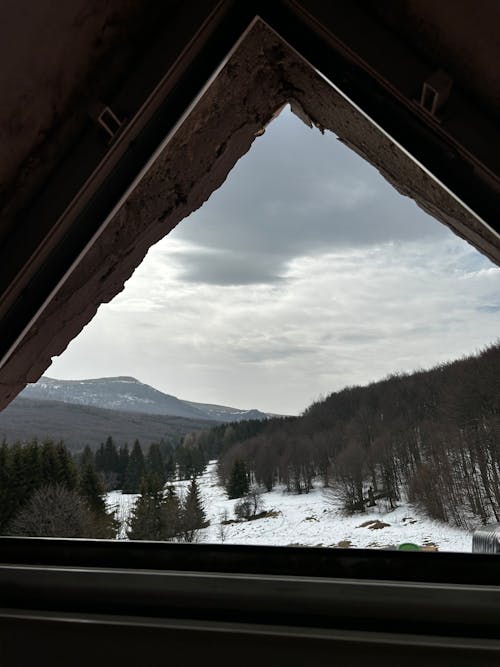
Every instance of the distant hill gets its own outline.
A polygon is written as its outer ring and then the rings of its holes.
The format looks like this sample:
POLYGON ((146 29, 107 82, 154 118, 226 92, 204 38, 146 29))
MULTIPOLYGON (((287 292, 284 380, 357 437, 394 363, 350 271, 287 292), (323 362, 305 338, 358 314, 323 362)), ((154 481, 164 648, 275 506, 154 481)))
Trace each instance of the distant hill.
POLYGON ((177 443, 186 433, 206 428, 214 424, 213 420, 171 416, 151 415, 138 412, 104 409, 93 406, 77 405, 56 401, 30 399, 19 397, 0 413, 0 440, 4 438, 9 442, 28 441, 36 437, 42 441, 47 438, 64 441, 68 448, 74 451, 82 449, 86 444, 95 447, 105 440, 108 435, 112 435, 117 445, 132 444, 136 438, 144 445, 163 439, 177 443))
POLYGON ((186 401, 160 391, 131 377, 124 376, 81 380, 58 380, 43 376, 37 383, 27 386, 20 396, 26 399, 48 400, 79 405, 94 406, 111 410, 146 414, 182 417, 188 419, 195 419, 231 422, 253 419, 266 419, 271 416, 258 410, 243 410, 231 407, 186 401))

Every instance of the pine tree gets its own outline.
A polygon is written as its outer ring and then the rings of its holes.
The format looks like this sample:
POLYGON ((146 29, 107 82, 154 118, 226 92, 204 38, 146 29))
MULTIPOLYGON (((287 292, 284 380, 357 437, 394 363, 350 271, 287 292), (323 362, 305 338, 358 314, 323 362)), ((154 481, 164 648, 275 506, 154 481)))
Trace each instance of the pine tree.
POLYGON ((175 458, 178 475, 180 480, 189 479, 193 473, 191 451, 186 447, 181 445, 176 449, 175 454, 175 458))
POLYGON ((113 440, 110 435, 106 440, 104 447, 103 454, 103 469, 105 473, 117 473, 119 464, 119 455, 113 440))
POLYGON ((191 474, 196 476, 202 474, 206 466, 206 462, 203 450, 198 444, 191 449, 191 474))
POLYGON ((165 459, 165 475, 167 481, 172 481, 176 479, 176 466, 175 459, 173 453, 169 453, 165 459))
POLYGON ((95 456, 95 467, 97 471, 104 471, 105 462, 105 458, 104 443, 101 442, 99 447, 96 451, 95 456))
POLYGON ((128 445, 126 443, 124 446, 120 447, 118 459, 118 488, 123 489, 126 483, 126 475, 129 463, 130 456, 129 451, 128 445))
POLYGON ((227 486, 228 499, 233 499, 245 496, 249 491, 249 484, 246 469, 244 462, 240 460, 236 460, 233 465, 227 486))
POLYGON ((133 447, 125 475, 125 482, 123 486, 123 493, 137 493, 140 489, 142 479, 145 473, 145 466, 143 453, 139 441, 136 440, 133 447))
POLYGON ((160 481, 162 486, 164 485, 166 480, 164 464, 159 445, 155 443, 150 445, 147 457, 146 468, 149 474, 153 474, 157 476, 160 481))
MULTIPOLYGON (((55 444, 49 440, 42 445, 35 440, 25 445, 18 443, 11 447, 5 442, 0 447, 0 529, 10 530, 13 521, 30 503, 35 494, 42 488, 48 489, 59 488, 73 491, 77 483, 77 470, 71 455, 62 442, 55 444)), ((88 526, 93 532, 87 536, 113 537, 116 532, 111 518, 106 512, 104 501, 101 496, 99 525, 88 526)), ((97 511, 97 499, 94 506, 97 511)))
POLYGON ((153 475, 149 475, 142 478, 140 489, 140 495, 133 509, 129 522, 129 528, 126 535, 132 540, 162 540, 162 505, 163 499, 162 486, 157 477, 153 475))
POLYGON ((55 446, 57 473, 58 477, 56 482, 61 484, 71 490, 75 489, 77 485, 78 477, 76 466, 69 452, 62 441, 60 441, 55 446))
POLYGON ((167 490, 167 495, 162 504, 161 513, 162 535, 162 539, 170 540, 176 537, 181 532, 182 514, 182 507, 174 487, 170 485, 167 490))
POLYGON ((106 514, 106 504, 104 498, 104 487, 101 479, 91 463, 86 463, 82 469, 80 476, 78 487, 78 491, 91 511, 97 515, 102 516, 106 514))
POLYGON ((163 461, 166 481, 171 481, 176 479, 176 473, 175 450, 172 444, 161 439, 159 445, 161 455, 163 461))
POLYGON ((198 485, 195 477, 193 476, 188 493, 184 501, 182 509, 182 533, 185 541, 190 542, 194 541, 198 530, 206 526, 206 518, 199 491, 198 485))
POLYGON ((93 453, 89 445, 86 445, 84 449, 80 458, 80 469, 83 469, 86 465, 90 465, 97 469, 95 465, 95 458, 93 453))
POLYGON ((112 490, 120 487, 122 483, 120 465, 120 456, 112 437, 108 436, 105 443, 101 443, 95 455, 95 467, 98 472, 104 472, 105 490, 112 490))
POLYGON ((42 474, 41 453, 38 441, 34 440, 23 447, 24 469, 24 479, 26 500, 30 497, 33 492, 43 484, 42 474))

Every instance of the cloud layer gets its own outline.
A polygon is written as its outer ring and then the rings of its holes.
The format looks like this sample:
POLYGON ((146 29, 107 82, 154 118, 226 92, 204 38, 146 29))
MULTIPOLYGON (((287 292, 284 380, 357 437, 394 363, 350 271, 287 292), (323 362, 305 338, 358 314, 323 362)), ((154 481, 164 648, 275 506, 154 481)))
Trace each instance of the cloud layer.
POLYGON ((224 285, 279 280, 288 261, 294 257, 322 252, 326 249, 368 246, 375 243, 445 237, 446 230, 421 212, 413 201, 401 196, 371 167, 329 133, 323 135, 317 130, 308 128, 288 111, 281 115, 255 143, 250 154, 238 162, 223 188, 213 194, 208 204, 182 223, 172 236, 190 243, 189 247, 179 253, 182 279, 224 285))

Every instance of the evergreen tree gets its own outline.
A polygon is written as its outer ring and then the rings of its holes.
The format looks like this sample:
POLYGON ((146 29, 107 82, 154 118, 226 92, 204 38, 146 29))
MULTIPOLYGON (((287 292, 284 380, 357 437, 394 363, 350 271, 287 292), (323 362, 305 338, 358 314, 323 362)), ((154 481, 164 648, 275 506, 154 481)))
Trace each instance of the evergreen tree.
POLYGON ((106 515, 106 504, 104 498, 104 487, 101 479, 91 463, 86 463, 81 471, 78 487, 78 491, 80 495, 84 500, 91 511, 100 516, 106 515))
POLYGON ((95 467, 97 471, 104 471, 105 460, 104 447, 104 443, 101 442, 99 447, 96 451, 95 456, 95 467))
POLYGON ((249 483, 245 465, 244 462, 238 459, 234 462, 226 489, 229 499, 233 499, 245 496, 249 491, 249 483))
POLYGON ((95 467, 98 472, 104 473, 105 487, 106 490, 111 490, 121 487, 120 460, 119 453, 111 436, 108 436, 105 443, 101 443, 95 455, 95 467))
POLYGON ((206 466, 207 461, 205 460, 205 456, 202 448, 198 444, 191 449, 191 474, 195 476, 202 474, 206 466))
MULTIPOLYGON (((38 511, 43 503, 43 497, 52 498, 58 495, 53 489, 62 489, 60 496, 71 505, 70 499, 77 495, 88 507, 89 512, 84 515, 92 518, 86 529, 85 535, 89 537, 115 537, 116 527, 112 516, 106 512, 102 489, 91 462, 84 465, 79 481, 75 464, 69 452, 62 442, 55 444, 49 440, 42 445, 34 440, 24 446, 18 443, 11 447, 5 442, 0 446, 0 529, 10 531, 14 525, 13 520, 22 515, 24 520, 30 522, 38 511), (38 500, 31 506, 31 501, 41 489, 46 490, 37 496, 38 500), (72 495, 64 494, 64 490, 76 493, 72 495)), ((52 523, 49 514, 43 520, 52 523)), ((89 452, 84 454, 89 460, 89 452)), ((94 457, 90 451, 90 461, 94 457)), ((80 512, 74 505, 75 512, 80 512)), ((65 535, 64 528, 60 535, 65 535)))
POLYGON ((174 481, 176 478, 176 465, 174 455, 171 451, 164 459, 165 463, 165 476, 167 481, 174 481))
POLYGON ((126 444, 120 448, 118 456, 118 488, 124 489, 126 482, 126 475, 129 463, 130 458, 129 449, 127 444, 126 444))
POLYGON ((163 500, 162 487, 161 483, 155 475, 148 475, 142 478, 140 489, 140 495, 133 509, 129 522, 129 528, 126 535, 132 540, 159 540, 163 539, 162 532, 162 504, 163 500))
POLYGON ((188 433, 184 438, 182 443, 175 451, 175 458, 180 479, 187 479, 201 474, 205 468, 207 460, 203 448, 198 442, 198 435, 194 433, 188 433))
POLYGON ((174 487, 171 484, 167 489, 167 495, 162 504, 161 514, 162 530, 162 539, 170 540, 176 537, 181 532, 182 514, 182 507, 174 487))
POLYGON ((24 483, 26 499, 43 483, 42 475, 41 452, 37 441, 33 440, 32 442, 24 446, 22 450, 24 461, 24 483))
POLYGON ((45 441, 42 446, 41 455, 41 462, 42 478, 45 484, 49 485, 57 482, 57 458, 53 441, 45 441))
POLYGON ((164 465, 163 460, 161 453, 159 444, 154 443, 150 445, 147 457, 146 467, 148 474, 153 474, 157 476, 163 486, 166 480, 164 465))
POLYGON ((181 445, 176 449, 175 453, 175 457, 176 467, 179 479, 183 480, 188 479, 192 476, 192 463, 191 450, 186 447, 181 445))
POLYGON ((115 445, 111 436, 109 436, 106 441, 104 446, 103 457, 103 469, 105 473, 118 473, 119 463, 119 455, 115 445))
POLYGON ((176 479, 176 470, 175 453, 175 449, 171 443, 161 439, 159 445, 160 451, 163 461, 166 480, 171 481, 176 479))
POLYGON ((57 473, 57 478, 54 482, 61 484, 71 490, 75 489, 77 485, 78 477, 76 466, 69 452, 62 441, 60 441, 55 446, 57 473))
POLYGON ((143 453, 139 441, 136 440, 133 447, 125 475, 125 482, 123 486, 123 493, 137 493, 140 489, 141 485, 141 481, 145 473, 145 465, 143 453))
POLYGON ((80 469, 83 469, 86 465, 90 465, 97 469, 95 462, 95 458, 93 453, 89 445, 86 445, 84 449, 80 458, 80 469))
POLYGON ((194 541, 198 530, 206 526, 206 518, 199 491, 198 485, 195 477, 193 477, 186 497, 183 504, 182 511, 182 533, 185 541, 190 542, 194 541))

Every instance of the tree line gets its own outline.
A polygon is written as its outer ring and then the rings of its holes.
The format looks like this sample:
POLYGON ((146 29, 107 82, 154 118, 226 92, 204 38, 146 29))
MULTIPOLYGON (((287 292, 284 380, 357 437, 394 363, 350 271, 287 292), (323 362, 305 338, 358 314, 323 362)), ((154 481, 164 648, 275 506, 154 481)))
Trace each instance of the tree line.
POLYGON ((194 445, 188 441, 176 447, 163 441, 159 443, 152 443, 144 448, 137 439, 131 448, 127 444, 118 448, 110 435, 103 444, 94 452, 87 446, 81 456, 87 460, 92 461, 97 471, 102 474, 106 491, 121 489, 123 493, 140 493, 142 481, 145 476, 155 475, 162 487, 165 483, 178 479, 190 479, 194 476, 198 476, 204 469, 207 462, 206 455, 201 447, 194 445))
POLYGON ((347 387, 310 406, 300 418, 272 419, 251 427, 256 429, 249 435, 245 424, 240 432, 238 424, 217 427, 206 433, 191 434, 192 441, 202 447, 207 443, 211 453, 220 451, 219 472, 221 482, 228 488, 234 483, 235 471, 240 478, 243 465, 249 484, 257 484, 270 492, 278 483, 293 493, 308 493, 318 477, 325 487, 335 485, 341 489, 346 512, 363 511, 366 507, 381 504, 391 508, 401 501, 409 500, 423 509, 430 517, 467 528, 493 521, 500 521, 500 346, 498 342, 477 354, 424 371, 394 375, 364 387, 347 387))
POLYGON ((103 484, 92 463, 84 458, 78 466, 62 442, 45 441, 42 445, 35 440, 24 445, 17 443, 10 446, 5 440, 0 447, 0 534, 43 536, 108 538, 115 537, 117 527, 112 513, 107 510, 103 484))
POLYGON ((179 497, 173 485, 169 485, 165 493, 164 488, 155 475, 149 475, 144 477, 141 484, 140 495, 134 507, 128 524, 127 537, 133 540, 175 541, 192 542, 196 540, 199 530, 209 525, 206 518, 196 477, 192 477, 188 490, 184 497, 179 497))
POLYGON ((199 530, 207 525, 205 514, 198 487, 197 478, 204 470, 207 462, 206 453, 189 438, 176 447, 164 442, 152 443, 144 449, 137 439, 130 450, 127 445, 118 448, 110 435, 94 452, 87 446, 81 458, 90 462, 101 476, 106 490, 122 489, 122 493, 139 495, 130 516, 126 530, 127 538, 135 540, 155 540, 166 541, 171 540, 193 542, 196 538, 199 530), (178 480, 190 480, 189 488, 184 497, 180 497, 171 482, 178 480))
POLYGON ((131 539, 175 539, 193 542, 199 529, 207 524, 198 489, 196 478, 206 467, 200 448, 191 446, 180 446, 175 449, 164 443, 153 443, 144 451, 137 440, 132 447, 116 447, 111 436, 94 452, 87 446, 80 455, 73 456, 63 443, 50 441, 8 444, 5 440, 0 446, 0 534, 34 536, 115 538, 119 527, 113 511, 106 506, 106 491, 121 487, 125 493, 140 494, 127 527, 127 536, 131 539), (192 480, 186 497, 179 497, 172 485, 164 494, 164 484, 177 478, 192 480))

